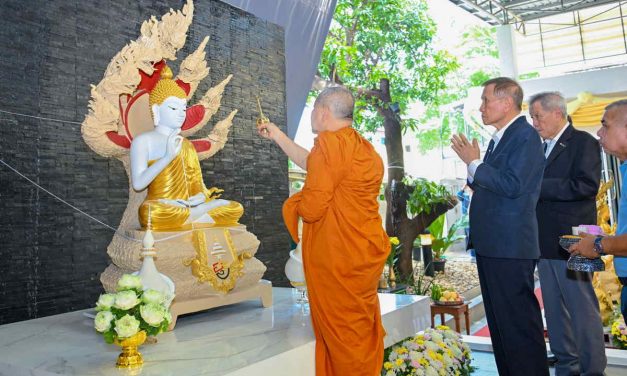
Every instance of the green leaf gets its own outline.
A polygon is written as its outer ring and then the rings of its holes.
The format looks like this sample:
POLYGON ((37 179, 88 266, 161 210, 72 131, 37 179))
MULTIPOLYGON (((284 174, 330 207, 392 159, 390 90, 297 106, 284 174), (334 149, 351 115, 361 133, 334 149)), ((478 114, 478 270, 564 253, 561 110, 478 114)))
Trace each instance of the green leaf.
POLYGON ((113 343, 116 336, 114 329, 111 329, 103 333, 103 336, 106 343, 111 344, 113 343))

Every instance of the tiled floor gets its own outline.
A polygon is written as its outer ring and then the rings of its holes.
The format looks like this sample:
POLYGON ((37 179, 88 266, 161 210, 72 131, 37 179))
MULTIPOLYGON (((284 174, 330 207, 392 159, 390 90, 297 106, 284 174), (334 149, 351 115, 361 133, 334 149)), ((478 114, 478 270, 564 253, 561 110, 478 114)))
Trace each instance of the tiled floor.
MULTIPOLYGON (((493 354, 488 352, 476 351, 471 352, 473 356, 472 365, 476 368, 472 376, 498 376, 496 365, 493 354)), ((623 376, 627 375, 627 368, 623 367, 608 367, 606 370, 606 376, 623 376)), ((550 367, 550 375, 555 376, 555 370, 550 367)))

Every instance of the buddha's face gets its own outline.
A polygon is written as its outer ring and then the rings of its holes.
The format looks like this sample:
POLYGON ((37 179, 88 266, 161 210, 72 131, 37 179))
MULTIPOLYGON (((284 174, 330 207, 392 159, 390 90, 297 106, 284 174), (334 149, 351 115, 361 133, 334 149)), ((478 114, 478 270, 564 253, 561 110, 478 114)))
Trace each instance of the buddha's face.
POLYGON ((153 110, 154 120, 156 125, 163 126, 174 129, 180 129, 185 120, 186 116, 187 101, 184 99, 176 97, 169 97, 160 105, 157 104, 153 105, 153 110))

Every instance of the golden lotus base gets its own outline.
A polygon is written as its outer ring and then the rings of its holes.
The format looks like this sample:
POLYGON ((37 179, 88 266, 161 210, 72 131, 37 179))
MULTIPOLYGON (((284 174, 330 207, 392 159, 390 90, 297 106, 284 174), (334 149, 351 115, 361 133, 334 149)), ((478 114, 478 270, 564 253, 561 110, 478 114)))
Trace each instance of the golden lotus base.
POLYGON ((132 348, 124 348, 123 351, 118 357, 116 364, 116 368, 132 368, 141 367, 144 362, 143 358, 141 354, 136 347, 132 348))
POLYGON ((134 368, 141 367, 144 362, 142 355, 138 350, 138 347, 146 341, 146 331, 141 331, 131 337, 124 339, 119 339, 115 341, 115 344, 122 347, 122 353, 118 357, 116 364, 116 367, 121 368, 134 368))
POLYGON ((273 303, 272 292, 272 282, 265 280, 260 280, 257 284, 245 288, 237 289, 237 288, 226 294, 215 295, 185 300, 175 299, 170 308, 172 320, 168 330, 172 330, 176 324, 178 317, 182 315, 201 311, 221 306, 229 305, 253 299, 260 298, 263 308, 271 307, 273 303))

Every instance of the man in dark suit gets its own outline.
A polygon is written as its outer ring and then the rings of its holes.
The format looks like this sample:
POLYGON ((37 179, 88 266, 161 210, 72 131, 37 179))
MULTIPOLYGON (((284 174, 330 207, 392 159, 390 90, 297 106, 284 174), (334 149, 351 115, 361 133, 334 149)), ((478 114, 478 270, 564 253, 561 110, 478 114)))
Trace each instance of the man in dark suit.
POLYGON ((540 307, 534 293, 534 270, 540 254, 538 242, 538 228, 535 210, 540 192, 544 163, 542 143, 537 133, 520 113, 523 99, 523 90, 517 82, 509 78, 501 77, 485 81, 480 110, 484 124, 494 126, 497 130, 491 140, 483 160, 480 159, 480 150, 476 139, 470 143, 464 135, 453 136, 452 148, 468 166, 468 182, 474 192, 470 210, 470 239, 476 252, 478 270, 484 305, 497 366, 500 376, 549 376, 540 307))
POLYGON ((556 376, 577 375, 603 375, 606 364, 603 330, 598 301, 592 285, 592 273, 576 272, 568 269, 566 263, 570 254, 559 246, 559 236, 571 234, 573 226, 584 224, 596 224, 596 195, 599 189, 601 170, 600 145, 594 137, 586 132, 575 130, 567 119, 566 102, 561 93, 546 92, 533 95, 529 101, 530 111, 534 126, 544 141, 546 162, 539 200, 536 210, 539 229, 539 238, 541 254, 538 267, 551 352, 557 357, 556 376))

